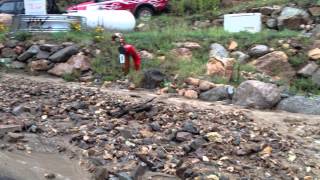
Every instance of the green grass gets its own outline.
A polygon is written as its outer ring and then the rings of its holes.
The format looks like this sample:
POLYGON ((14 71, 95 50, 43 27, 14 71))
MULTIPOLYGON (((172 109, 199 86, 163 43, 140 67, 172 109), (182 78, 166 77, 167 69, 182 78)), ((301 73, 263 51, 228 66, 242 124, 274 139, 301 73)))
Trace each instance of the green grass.
POLYGON ((295 68, 299 68, 303 65, 308 61, 308 58, 306 54, 297 54, 297 55, 289 57, 289 63, 295 68))
POLYGON ((297 78, 299 79, 294 80, 292 84, 291 85, 290 91, 292 91, 294 93, 300 93, 302 94, 309 93, 317 95, 320 95, 320 90, 319 86, 314 83, 311 78, 297 78))
MULTIPOLYGON (((208 55, 210 43, 220 43, 225 46, 227 46, 231 39, 237 41, 239 45, 239 50, 245 51, 254 44, 265 44, 269 45, 278 41, 278 39, 285 39, 297 37, 299 33, 294 31, 286 30, 281 31, 263 30, 262 32, 254 34, 246 32, 234 33, 229 33, 225 31, 221 27, 215 28, 192 30, 188 24, 188 22, 178 17, 174 17, 171 19, 168 17, 162 16, 150 22, 148 31, 144 32, 131 32, 125 34, 127 42, 135 45, 138 50, 146 50, 155 53, 156 57, 166 55, 166 59, 163 63, 155 58, 155 59, 142 62, 142 69, 154 68, 158 68, 172 75, 178 74, 180 78, 185 78, 191 76, 203 76, 205 73, 205 67, 209 57, 208 55), (200 43, 202 47, 198 50, 193 50, 193 57, 191 61, 176 60, 178 59, 169 55, 169 51, 175 47, 174 42, 183 42, 185 41, 192 41, 200 43), (155 24, 159 24, 158 29, 155 24)), ((122 77, 121 68, 117 61, 117 46, 110 43, 111 35, 110 31, 102 34, 105 40, 104 42, 96 43, 94 47, 101 49, 103 54, 93 60, 92 66, 95 73, 101 75, 107 80, 114 80, 122 77)), ((87 32, 72 32, 54 33, 50 36, 44 37, 51 41, 62 42, 71 41, 81 45, 91 47, 90 42, 94 42, 94 32, 89 31, 87 32)), ((241 70, 252 72, 255 68, 244 65, 241 70)))

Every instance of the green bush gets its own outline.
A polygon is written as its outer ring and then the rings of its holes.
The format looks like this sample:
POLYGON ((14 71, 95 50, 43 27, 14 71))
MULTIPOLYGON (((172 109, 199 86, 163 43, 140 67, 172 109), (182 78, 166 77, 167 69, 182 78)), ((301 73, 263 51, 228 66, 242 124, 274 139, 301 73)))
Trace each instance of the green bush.
POLYGON ((320 90, 318 86, 313 82, 311 78, 298 78, 300 79, 296 79, 291 85, 291 91, 297 93, 305 93, 320 94, 320 90))
POLYGON ((199 13, 201 13, 209 11, 214 11, 218 9, 220 4, 220 0, 172 0, 171 3, 172 11, 174 14, 181 15, 199 13))
POLYGON ((67 73, 62 76, 65 81, 70 82, 78 80, 80 78, 81 72, 79 71, 75 71, 72 73, 67 73))
POLYGON ((295 68, 297 68, 302 67, 300 66, 306 63, 308 59, 307 55, 303 54, 299 54, 291 57, 289 57, 289 63, 295 68))
POLYGON ((31 38, 32 36, 32 34, 28 32, 17 32, 14 36, 15 39, 19 41, 25 41, 31 38))

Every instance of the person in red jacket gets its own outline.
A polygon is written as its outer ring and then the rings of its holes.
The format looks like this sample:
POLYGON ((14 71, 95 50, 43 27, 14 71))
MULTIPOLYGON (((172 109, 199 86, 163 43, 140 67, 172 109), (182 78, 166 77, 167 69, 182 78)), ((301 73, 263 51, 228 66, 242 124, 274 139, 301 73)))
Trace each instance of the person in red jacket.
POLYGON ((120 45, 118 49, 119 51, 119 60, 120 62, 123 66, 123 71, 126 75, 129 73, 130 69, 130 58, 133 58, 134 68, 136 71, 140 71, 141 67, 141 58, 139 54, 136 50, 134 46, 129 44, 126 44, 124 37, 121 33, 115 33, 112 37, 112 42, 114 42, 118 41, 120 45))

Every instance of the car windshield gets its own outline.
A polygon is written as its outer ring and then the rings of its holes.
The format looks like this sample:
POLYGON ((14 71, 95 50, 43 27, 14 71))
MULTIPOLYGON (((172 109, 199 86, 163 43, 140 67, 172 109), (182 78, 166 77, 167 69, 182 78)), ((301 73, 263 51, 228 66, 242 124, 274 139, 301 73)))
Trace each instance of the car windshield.
POLYGON ((3 12, 13 12, 15 8, 15 2, 4 2, 0 7, 0 11, 3 12))

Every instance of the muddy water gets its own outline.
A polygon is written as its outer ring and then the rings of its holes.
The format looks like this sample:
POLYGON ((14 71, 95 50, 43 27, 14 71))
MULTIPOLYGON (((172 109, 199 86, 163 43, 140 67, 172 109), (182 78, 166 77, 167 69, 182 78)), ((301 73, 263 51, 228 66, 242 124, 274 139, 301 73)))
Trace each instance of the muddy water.
POLYGON ((51 173, 55 174, 57 180, 85 180, 89 179, 88 174, 80 167, 76 161, 72 161, 63 156, 59 154, 49 153, 33 153, 29 154, 21 152, 14 152, 0 151, 0 180, 4 179, 21 180, 38 180, 47 179, 43 176, 47 173, 51 173))

